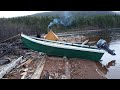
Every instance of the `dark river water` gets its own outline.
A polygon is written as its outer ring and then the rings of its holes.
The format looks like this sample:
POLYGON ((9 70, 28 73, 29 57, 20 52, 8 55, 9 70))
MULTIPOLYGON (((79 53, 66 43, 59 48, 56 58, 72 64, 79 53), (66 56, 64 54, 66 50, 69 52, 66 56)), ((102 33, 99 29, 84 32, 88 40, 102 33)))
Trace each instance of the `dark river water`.
POLYGON ((103 65, 101 66, 106 66, 107 69, 105 73, 105 70, 103 70, 104 74, 105 77, 109 79, 120 79, 120 30, 116 30, 115 29, 111 30, 105 30, 97 31, 93 31, 87 34, 84 35, 90 39, 88 40, 95 41, 99 41, 97 40, 102 39, 106 40, 109 45, 109 48, 113 50, 115 50, 116 55, 114 56, 111 55, 106 52, 102 57, 101 60, 103 61, 99 62, 103 65))

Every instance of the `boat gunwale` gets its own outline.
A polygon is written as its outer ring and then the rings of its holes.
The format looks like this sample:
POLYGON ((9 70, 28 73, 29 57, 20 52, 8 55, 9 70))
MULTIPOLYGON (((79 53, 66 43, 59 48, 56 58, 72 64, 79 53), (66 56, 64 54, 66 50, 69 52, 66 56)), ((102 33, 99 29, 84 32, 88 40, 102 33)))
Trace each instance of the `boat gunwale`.
POLYGON ((45 44, 45 42, 44 41, 46 41, 46 43, 48 43, 48 42, 52 44, 52 43, 55 43, 59 45, 55 46, 54 47, 56 47, 57 48, 71 49, 71 50, 81 50, 81 51, 87 51, 87 52, 96 52, 96 53, 103 53, 103 54, 106 52, 104 50, 100 50, 96 48, 96 49, 95 48, 87 48, 87 49, 84 47, 81 46, 81 47, 79 46, 79 49, 78 46, 73 46, 72 43, 66 43, 66 42, 62 42, 61 44, 63 45, 65 45, 64 47, 62 46, 61 47, 58 47, 60 45, 60 42, 57 41, 51 41, 51 40, 42 39, 41 37, 39 40, 34 39, 31 37, 24 34, 21 34, 21 37, 25 38, 25 39, 27 39, 33 42, 38 43, 38 44, 46 45, 46 46, 50 46, 53 47, 53 45, 50 45, 50 44, 45 44), (71 46, 72 48, 69 48, 68 47, 66 48, 65 46, 71 46), (39 40, 43 40, 43 41, 39 41, 39 40), (76 49, 77 47, 78 49, 76 49), (73 47, 75 47, 73 48, 73 47), (57 42, 58 42, 58 43, 57 42), (59 43, 59 44, 58 44, 59 43), (67 45, 68 44, 68 45, 67 45), (71 45, 70 44, 71 44, 71 45))

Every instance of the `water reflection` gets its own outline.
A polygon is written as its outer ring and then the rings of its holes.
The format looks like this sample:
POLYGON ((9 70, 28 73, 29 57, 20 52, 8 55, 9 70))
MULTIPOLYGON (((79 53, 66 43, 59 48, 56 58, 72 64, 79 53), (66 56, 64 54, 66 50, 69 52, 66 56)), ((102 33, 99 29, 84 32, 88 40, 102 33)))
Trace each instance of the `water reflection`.
POLYGON ((102 31, 98 31, 90 32, 90 33, 85 35, 90 42, 95 42, 91 44, 93 45, 97 43, 96 42, 100 39, 102 39, 106 40, 112 50, 115 50, 116 55, 114 56, 111 55, 106 52, 101 59, 103 60, 102 62, 98 63, 96 63, 97 66, 99 70, 103 72, 106 78, 113 79, 120 79, 120 30, 100 30, 102 31))
POLYGON ((106 65, 105 66, 98 62, 96 62, 96 65, 100 71, 101 71, 105 74, 104 75, 108 74, 106 73, 110 71, 108 70, 111 66, 115 66, 116 62, 115 64, 116 60, 113 60, 111 61, 106 65))

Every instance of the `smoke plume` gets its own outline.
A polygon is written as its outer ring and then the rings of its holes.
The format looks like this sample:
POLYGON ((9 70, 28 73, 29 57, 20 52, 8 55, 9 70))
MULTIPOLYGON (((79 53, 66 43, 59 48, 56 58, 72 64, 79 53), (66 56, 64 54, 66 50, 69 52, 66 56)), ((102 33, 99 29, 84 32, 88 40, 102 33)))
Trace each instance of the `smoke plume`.
POLYGON ((64 13, 63 17, 58 18, 60 19, 56 18, 52 20, 54 21, 50 22, 50 25, 49 23, 48 28, 50 28, 54 25, 57 24, 55 25, 60 25, 60 24, 64 26, 70 26, 72 24, 73 18, 72 14, 68 11, 64 11, 64 13))

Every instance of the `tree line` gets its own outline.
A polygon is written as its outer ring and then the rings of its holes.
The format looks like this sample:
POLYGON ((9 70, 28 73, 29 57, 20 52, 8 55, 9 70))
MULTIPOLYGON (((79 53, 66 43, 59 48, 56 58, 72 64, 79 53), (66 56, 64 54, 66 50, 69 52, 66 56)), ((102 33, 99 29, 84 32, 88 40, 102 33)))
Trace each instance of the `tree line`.
MULTIPOLYGON (((0 18, 0 41, 8 38, 21 33, 22 32, 26 34, 33 35, 33 34, 42 33, 47 33, 48 29, 48 26, 51 21, 55 18, 60 18, 57 16, 26 16, 22 17, 6 18, 0 18)), ((118 15, 100 15, 95 16, 75 16, 71 25, 66 27, 65 27, 61 25, 57 26, 59 25, 52 26, 54 27, 52 28, 54 32, 61 32, 77 30, 90 29, 99 29, 116 28, 120 28, 120 16, 118 15)))

